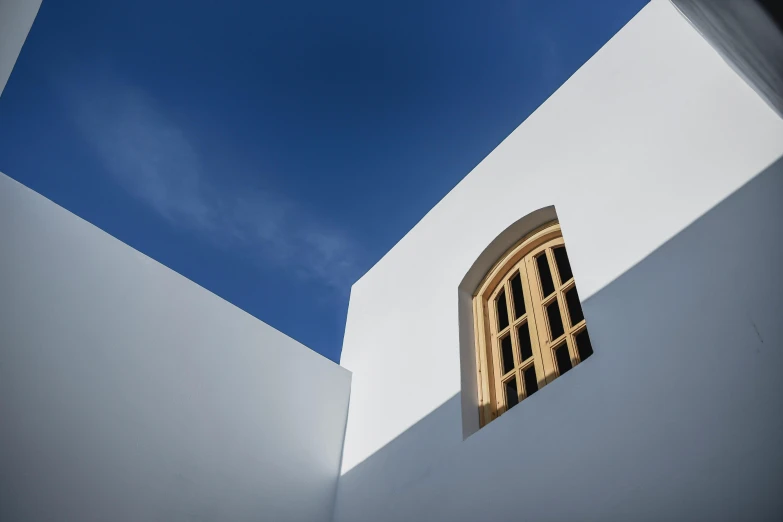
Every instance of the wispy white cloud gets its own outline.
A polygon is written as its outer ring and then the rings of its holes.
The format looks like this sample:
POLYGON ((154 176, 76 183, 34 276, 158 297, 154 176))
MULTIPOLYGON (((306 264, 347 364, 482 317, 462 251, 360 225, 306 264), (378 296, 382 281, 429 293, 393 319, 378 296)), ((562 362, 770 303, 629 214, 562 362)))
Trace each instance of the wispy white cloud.
POLYGON ((344 291, 354 279, 357 248, 346 233, 311 215, 293 199, 257 188, 235 187, 220 181, 218 174, 207 172, 198 152, 182 127, 166 116, 166 112, 142 91, 126 84, 95 82, 89 91, 66 86, 68 106, 79 129, 102 162, 107 174, 171 225, 191 232, 218 247, 252 257, 254 261, 291 271, 301 277, 313 279, 344 291))

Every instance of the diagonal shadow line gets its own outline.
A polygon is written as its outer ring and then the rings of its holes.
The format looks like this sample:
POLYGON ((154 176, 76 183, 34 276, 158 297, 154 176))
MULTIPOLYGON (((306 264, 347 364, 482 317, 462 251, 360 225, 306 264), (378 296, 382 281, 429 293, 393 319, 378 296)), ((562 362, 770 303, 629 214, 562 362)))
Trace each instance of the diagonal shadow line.
MULTIPOLYGON (((783 293, 783 282, 778 268, 783 264, 783 156, 583 303, 595 352, 591 358, 469 438, 463 440, 460 392, 339 478, 334 521, 355 520, 356 511, 369 518, 394 509, 401 496, 433 483, 449 469, 460 468, 460 461, 478 462, 468 454, 511 451, 529 426, 524 424, 537 414, 553 415, 543 410, 572 393, 581 400, 601 398, 621 410, 625 391, 613 388, 609 378, 596 383, 599 370, 613 367, 619 381, 639 393, 635 398, 663 408, 632 380, 642 378, 645 365, 659 365, 643 349, 660 340, 659 351, 671 355, 684 348, 679 338, 687 335, 689 307, 699 306, 720 311, 734 297, 736 306, 752 307, 753 300, 759 298, 759 281, 765 279, 770 283, 769 292, 783 293), (617 337, 633 339, 638 334, 649 336, 637 345, 618 346, 617 337), (745 252, 764 245, 764 255, 746 259, 745 252), (641 307, 648 316, 633 316, 641 307), (750 281, 736 281, 743 272, 750 281)), ((743 335, 739 342, 743 348, 757 346, 760 334, 767 340, 775 323, 738 317, 730 330, 742 329, 740 334, 725 333, 727 318, 718 314, 696 318, 707 328, 714 328, 717 344, 724 335, 743 335)), ((783 298, 764 294, 772 311, 783 315, 783 298)), ((760 427, 783 425, 783 413, 777 420, 752 418, 760 427)), ((776 387, 783 398, 783 384, 769 384, 770 374, 759 374, 765 385, 776 387)), ((776 442, 770 451, 783 463, 783 451, 776 442)), ((717 346, 713 348, 731 357, 734 346, 717 346)), ((699 356, 706 347, 699 344, 691 351, 699 356)), ((485 467, 480 473, 499 478, 485 467)), ((499 461, 487 456, 488 467, 499 461)), ((670 437, 665 431, 658 434, 659 440, 670 437)), ((680 391, 681 384, 667 383, 680 391)), ((655 445, 657 439, 649 439, 646 444, 655 445)), ((690 369, 681 376, 687 380, 690 369)))

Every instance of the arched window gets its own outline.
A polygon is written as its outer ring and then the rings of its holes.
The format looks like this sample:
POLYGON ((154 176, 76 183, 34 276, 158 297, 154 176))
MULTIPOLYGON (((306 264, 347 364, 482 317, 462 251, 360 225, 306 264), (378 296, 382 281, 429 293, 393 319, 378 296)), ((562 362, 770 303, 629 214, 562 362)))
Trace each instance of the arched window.
POLYGON ((532 232, 507 251, 489 272, 479 286, 473 300, 475 325, 480 414, 480 425, 483 426, 571 369, 593 353, 576 287, 559 224, 554 222, 532 232))

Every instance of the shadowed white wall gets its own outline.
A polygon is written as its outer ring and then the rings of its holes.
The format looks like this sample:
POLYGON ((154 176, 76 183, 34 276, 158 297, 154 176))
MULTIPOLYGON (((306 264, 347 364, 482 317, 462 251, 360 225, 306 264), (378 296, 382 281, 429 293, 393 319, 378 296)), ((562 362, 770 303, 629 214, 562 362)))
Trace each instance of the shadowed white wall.
POLYGON ((0 96, 3 91, 19 54, 41 4, 41 0, 0 0, 0 96))
POLYGON ((647 257, 583 303, 595 355, 468 438, 462 440, 459 393, 340 478, 335 522, 375 522, 574 521, 616 522, 635 521, 778 521, 783 519, 783 378, 783 277, 783 157, 773 165, 647 257))
POLYGON ((783 33, 768 11, 761 5, 760 0, 728 1, 702 0, 672 0, 672 2, 694 26, 726 60, 757 92, 783 118, 783 33))
POLYGON ((184 520, 259 521, 328 521, 331 517, 346 419, 350 382, 349 372, 0 173, 0 431, 0 518, 3 522, 184 520))

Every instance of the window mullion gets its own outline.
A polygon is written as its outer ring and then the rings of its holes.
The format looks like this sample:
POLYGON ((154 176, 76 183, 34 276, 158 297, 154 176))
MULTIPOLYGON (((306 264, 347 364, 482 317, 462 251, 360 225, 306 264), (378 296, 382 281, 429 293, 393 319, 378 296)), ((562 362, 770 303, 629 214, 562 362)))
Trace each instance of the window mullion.
MULTIPOLYGON (((509 335, 511 336, 512 348, 514 359, 514 368, 517 369, 522 361, 522 357, 517 334, 517 328, 519 323, 514 319, 516 312, 514 308, 513 297, 510 301, 509 307, 511 316, 509 328, 509 335)), ((507 295, 511 295, 511 286, 510 281, 516 273, 517 269, 512 269, 509 273, 511 277, 509 277, 503 282, 507 295)))
POLYGON ((542 308, 540 292, 540 285, 535 270, 533 252, 524 257, 521 266, 524 277, 524 285, 523 289, 528 302, 528 319, 530 326, 531 340, 533 344, 534 357, 536 361, 536 371, 540 389, 551 381, 550 376, 553 372, 551 357, 546 357, 545 345, 546 339, 542 334, 546 324, 541 314, 542 308))
MULTIPOLYGON (((496 290, 488 304, 491 320, 489 321, 491 345, 490 347, 494 380, 495 400, 495 406, 497 415, 501 415, 505 410, 506 402, 502 378, 503 374, 502 367, 502 356, 500 346, 500 335, 497 333, 499 324, 496 299, 500 293, 496 290)), ((498 286, 505 290, 505 281, 498 286)), ((508 294, 506 294, 506 305, 508 308, 508 294)))

